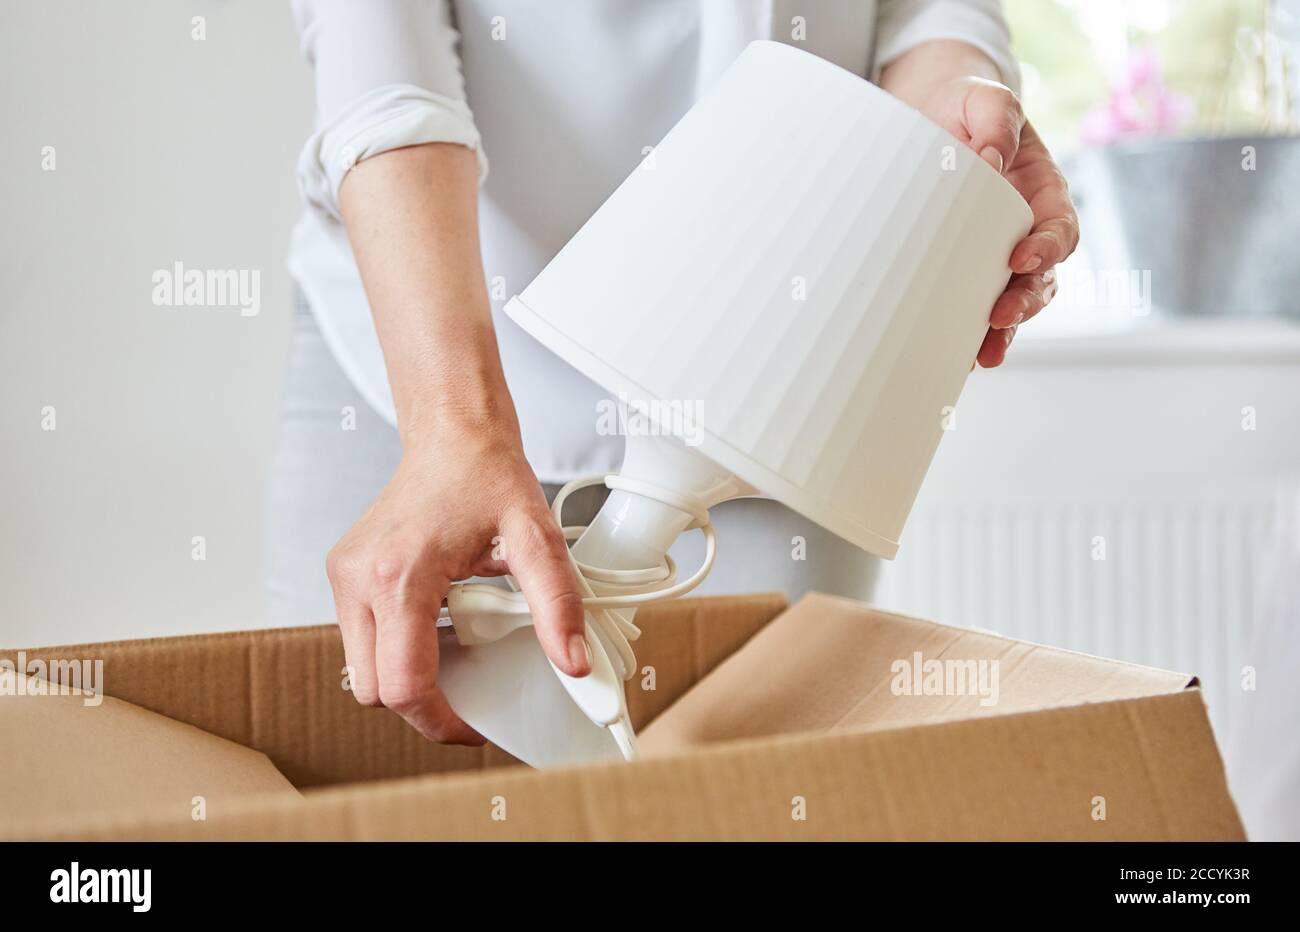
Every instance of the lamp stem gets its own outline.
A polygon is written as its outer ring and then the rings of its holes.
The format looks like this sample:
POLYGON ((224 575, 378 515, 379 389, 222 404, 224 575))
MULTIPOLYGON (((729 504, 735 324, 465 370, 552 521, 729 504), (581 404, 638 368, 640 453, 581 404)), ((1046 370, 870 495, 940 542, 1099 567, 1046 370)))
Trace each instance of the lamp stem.
MULTIPOLYGON (((588 566, 617 571, 651 570, 664 565, 664 557, 676 539, 696 522, 697 514, 633 491, 615 488, 571 550, 576 560, 588 566)), ((624 461, 618 479, 646 483, 672 493, 703 510, 736 496, 753 494, 757 491, 673 436, 628 436, 624 461)), ((628 591, 625 584, 588 579, 593 596, 617 595, 628 591)), ((610 610, 630 625, 637 610, 632 606, 610 610)), ((625 677, 630 671, 622 668, 619 673, 625 677)), ((616 651, 611 653, 618 667, 616 651)))

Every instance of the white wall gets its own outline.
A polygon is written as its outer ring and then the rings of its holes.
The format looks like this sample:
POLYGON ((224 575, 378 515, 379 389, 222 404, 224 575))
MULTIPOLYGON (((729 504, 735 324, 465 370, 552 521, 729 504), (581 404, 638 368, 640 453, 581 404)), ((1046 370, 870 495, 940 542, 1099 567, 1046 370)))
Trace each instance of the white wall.
POLYGON ((961 398, 954 429, 945 436, 901 541, 898 560, 887 567, 875 597, 880 604, 956 624, 992 629, 1006 635, 1200 676, 1216 728, 1225 733, 1231 718, 1253 704, 1271 702, 1267 689, 1242 690, 1242 670, 1266 665, 1254 643, 1257 619, 1264 613, 1269 565, 1300 491, 1300 326, 1262 318, 1240 319, 1152 320, 1145 328, 1103 336, 1018 340, 1006 364, 996 371, 973 373, 961 398))
POLYGON ((288 284, 283 257, 297 202, 293 164, 311 123, 311 88, 286 3, 153 0, 116 3, 0 0, 0 98, 4 129, 0 155, 0 265, 5 303, 0 320, 0 647, 247 627, 260 621, 260 509, 288 330, 288 284), (238 310, 155 307, 151 274, 179 260, 191 267, 261 270, 261 313, 243 318, 238 310), (191 539, 200 534, 207 540, 207 560, 191 559, 191 539), (193 16, 206 17, 206 40, 191 38, 193 16), (56 430, 42 430, 43 407, 55 406, 56 430), (55 171, 41 169, 45 146, 55 146, 55 171))

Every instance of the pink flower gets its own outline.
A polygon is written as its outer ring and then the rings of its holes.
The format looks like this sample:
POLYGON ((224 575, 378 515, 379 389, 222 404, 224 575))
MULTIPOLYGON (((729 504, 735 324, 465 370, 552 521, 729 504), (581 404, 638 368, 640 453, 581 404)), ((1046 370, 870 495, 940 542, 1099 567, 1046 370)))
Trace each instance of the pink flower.
POLYGON ((1192 107, 1187 99, 1169 90, 1164 83, 1158 58, 1152 49, 1145 47, 1133 51, 1123 76, 1111 88, 1107 101, 1091 109, 1083 119, 1080 132, 1082 143, 1098 145, 1110 143, 1123 138, 1171 134, 1179 128, 1191 114, 1192 107))

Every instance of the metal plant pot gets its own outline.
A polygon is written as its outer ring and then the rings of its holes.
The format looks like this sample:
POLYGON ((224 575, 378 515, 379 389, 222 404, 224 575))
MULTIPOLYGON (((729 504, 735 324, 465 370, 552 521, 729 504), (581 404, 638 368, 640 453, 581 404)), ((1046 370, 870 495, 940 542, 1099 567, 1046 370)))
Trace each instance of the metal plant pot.
POLYGON ((1080 207, 1083 236, 1100 269, 1150 270, 1151 303, 1159 313, 1182 315, 1300 315, 1300 137, 1229 137, 1210 139, 1160 139, 1111 145, 1076 153, 1067 170, 1080 207))

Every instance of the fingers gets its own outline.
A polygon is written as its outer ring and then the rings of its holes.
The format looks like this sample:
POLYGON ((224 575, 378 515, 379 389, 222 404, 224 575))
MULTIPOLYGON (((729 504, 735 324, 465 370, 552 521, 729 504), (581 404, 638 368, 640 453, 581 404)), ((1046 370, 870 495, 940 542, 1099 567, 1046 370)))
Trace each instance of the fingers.
POLYGON ((1079 244, 1078 218, 1065 179, 1031 125, 1026 124, 1023 133, 1020 164, 1007 176, 1030 205, 1034 224, 1030 233, 1013 251, 1009 266, 1016 273, 1045 271, 1068 257, 1079 244))
POLYGON ((970 138, 970 146, 999 173, 1014 163, 1020 146, 1021 130, 1025 121, 1019 101, 1011 90, 995 82, 981 82, 965 97, 963 119, 970 138))
POLYGON ((1017 328, 1013 326, 1005 329, 990 329, 986 334, 985 338, 977 355, 977 361, 983 368, 993 368, 1001 365, 1005 359, 1007 351, 1014 337, 1017 328))
POLYGON ((1042 273, 1013 275, 1006 289, 996 303, 990 315, 990 327, 994 329, 1004 329, 1017 326, 1035 315, 1050 301, 1055 285, 1055 272, 1050 270, 1042 273))
POLYGON ((326 568, 334 595, 353 695, 364 706, 388 706, 428 738, 445 743, 482 744, 485 740, 457 716, 436 684, 438 658, 436 619, 445 585, 431 588, 422 598, 413 599, 403 594, 403 575, 393 563, 371 565, 363 558, 340 551, 331 553, 326 568))
POLYGON ((425 737, 442 743, 481 744, 483 739, 453 712, 445 696, 436 684, 439 658, 436 625, 439 606, 447 588, 446 581, 412 580, 398 560, 382 560, 375 563, 372 572, 371 601, 375 622, 375 666, 378 683, 378 697, 384 706, 396 712, 425 737))
POLYGON ((1078 222, 1070 205, 1068 216, 1057 216, 1037 224, 1028 236, 1017 245, 1011 256, 1010 265, 1014 272, 1026 273, 1041 269, 1048 269, 1062 261, 1072 253, 1079 241, 1078 222))
POLYGON ((355 699, 364 706, 380 706, 374 654, 375 636, 375 622, 369 607, 361 598, 346 558, 332 552, 327 561, 327 572, 333 592, 337 616, 345 651, 349 685, 355 699))
POLYGON ((546 654, 556 666, 571 676, 583 676, 590 672, 591 660, 585 637, 585 616, 580 592, 562 532, 549 513, 543 509, 529 512, 515 511, 501 527, 505 545, 505 557, 511 573, 517 580, 531 610, 537 635, 546 654))
POLYGON ((510 574, 509 567, 504 557, 504 540, 499 534, 493 540, 471 564, 470 569, 470 575, 481 577, 498 577, 510 574))

